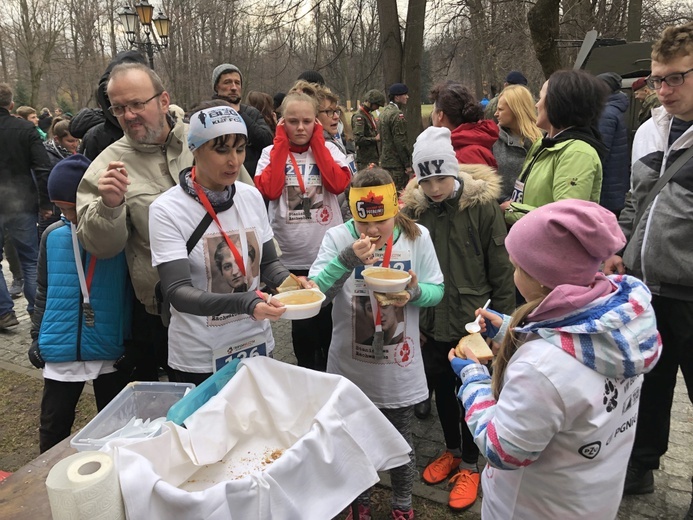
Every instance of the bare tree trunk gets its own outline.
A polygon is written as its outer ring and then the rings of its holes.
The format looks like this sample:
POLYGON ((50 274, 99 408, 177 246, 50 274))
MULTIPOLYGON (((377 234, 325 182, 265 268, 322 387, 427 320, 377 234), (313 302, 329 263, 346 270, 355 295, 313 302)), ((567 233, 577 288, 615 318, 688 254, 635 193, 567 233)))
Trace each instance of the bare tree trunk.
POLYGON ((483 98, 483 60, 484 50, 482 46, 484 31, 484 10, 481 0, 469 0, 468 5, 470 13, 470 20, 472 39, 472 46, 474 70, 474 83, 477 100, 483 98))
POLYGON ((640 41, 641 35, 642 7, 642 0, 630 0, 628 4, 628 10, 627 41, 631 42, 636 41, 640 41))
POLYGON ((559 38, 559 12, 560 0, 538 0, 536 4, 529 10, 527 17, 535 54, 540 64, 545 77, 547 78, 555 71, 561 69, 561 62, 558 48, 556 40, 559 38))
POLYGON ((377 0, 378 11, 378 15, 380 23, 380 36, 382 56, 383 78, 386 89, 389 85, 402 81, 402 45, 397 6, 397 0, 377 0))
POLYGON ((1 29, 0 32, 0 60, 2 63, 3 82, 7 82, 9 77, 8 74, 7 59, 7 55, 5 45, 5 40, 6 38, 1 29))
POLYGON ((422 129, 421 110, 421 82, 422 70, 421 63, 424 46, 423 42, 426 7, 426 0, 410 0, 408 6, 405 35, 402 71, 402 77, 409 90, 409 100, 406 107, 406 115, 409 141, 412 145, 422 129))

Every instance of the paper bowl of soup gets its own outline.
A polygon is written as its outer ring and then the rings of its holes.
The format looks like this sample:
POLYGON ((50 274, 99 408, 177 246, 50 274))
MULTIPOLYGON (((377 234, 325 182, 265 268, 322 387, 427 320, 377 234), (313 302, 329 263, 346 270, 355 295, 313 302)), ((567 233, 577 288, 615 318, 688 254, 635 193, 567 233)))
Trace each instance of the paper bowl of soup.
POLYGON ((282 315, 281 318, 289 320, 297 320, 311 318, 318 314, 325 298, 325 295, 317 289, 302 289, 300 290, 288 291, 277 294, 271 297, 285 304, 286 310, 282 315))
POLYGON ((407 272, 402 270, 382 267, 370 267, 363 270, 362 275, 368 289, 377 292, 396 292, 404 290, 410 281, 412 276, 407 272))

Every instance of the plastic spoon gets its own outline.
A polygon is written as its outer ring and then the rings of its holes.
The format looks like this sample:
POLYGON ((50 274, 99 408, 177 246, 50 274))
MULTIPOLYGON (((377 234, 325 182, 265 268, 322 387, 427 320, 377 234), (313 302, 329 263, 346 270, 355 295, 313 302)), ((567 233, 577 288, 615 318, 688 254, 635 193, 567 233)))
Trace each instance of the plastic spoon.
MULTIPOLYGON (((479 323, 482 314, 479 314, 474 321, 466 324, 465 327, 466 331, 470 334, 479 333, 481 330, 479 323)), ((489 298, 483 307, 483 311, 487 309, 491 301, 489 298)))

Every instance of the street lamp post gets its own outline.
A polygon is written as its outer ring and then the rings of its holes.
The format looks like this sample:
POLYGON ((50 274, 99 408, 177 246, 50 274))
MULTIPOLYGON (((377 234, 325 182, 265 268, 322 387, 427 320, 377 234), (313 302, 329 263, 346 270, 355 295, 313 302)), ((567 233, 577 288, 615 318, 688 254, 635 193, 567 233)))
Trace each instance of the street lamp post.
POLYGON ((131 46, 145 52, 149 61, 150 68, 154 69, 154 53, 168 47, 168 40, 170 28, 170 19, 163 14, 160 8, 155 18, 153 15, 154 7, 145 0, 140 0, 133 6, 127 5, 118 10, 118 15, 125 30, 128 41, 131 46), (140 28, 143 28, 144 34, 144 41, 140 34, 140 28), (155 32, 152 31, 152 25, 154 26, 155 32))

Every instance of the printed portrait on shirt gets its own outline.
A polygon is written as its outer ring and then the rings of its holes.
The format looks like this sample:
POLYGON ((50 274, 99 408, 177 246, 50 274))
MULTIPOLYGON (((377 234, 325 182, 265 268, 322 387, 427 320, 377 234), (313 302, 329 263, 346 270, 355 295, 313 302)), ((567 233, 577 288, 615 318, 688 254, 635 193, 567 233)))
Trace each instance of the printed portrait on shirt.
POLYGON ((215 293, 226 293, 247 292, 253 284, 253 280, 259 276, 259 246, 257 238, 253 231, 246 231, 246 248, 244 252, 239 233, 232 233, 228 235, 240 255, 246 254, 246 266, 250 266, 250 271, 244 275, 226 241, 221 234, 210 235, 205 237, 205 250, 208 285, 208 291, 215 293))
MULTIPOLYGON (((359 296, 355 298, 355 342, 364 345, 372 345, 375 332, 375 310, 369 296, 359 296)), ((404 308, 392 306, 381 306, 381 322, 383 333, 384 345, 395 345, 403 341, 405 328, 404 308)))
POLYGON ((302 173, 304 191, 301 187, 291 164, 287 164, 285 182, 285 188, 287 196, 287 223, 304 223, 312 221, 323 224, 328 224, 332 220, 331 209, 323 204, 323 188, 321 175, 316 165, 312 164, 306 166, 305 162, 301 162, 297 159, 298 166, 302 173), (306 167, 310 170, 305 174, 306 167))

